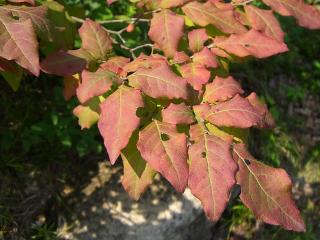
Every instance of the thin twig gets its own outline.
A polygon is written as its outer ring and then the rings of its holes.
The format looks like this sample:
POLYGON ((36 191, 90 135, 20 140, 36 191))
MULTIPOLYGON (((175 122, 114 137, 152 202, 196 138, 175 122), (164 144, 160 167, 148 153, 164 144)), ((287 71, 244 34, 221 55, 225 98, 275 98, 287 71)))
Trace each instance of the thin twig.
POLYGON ((108 20, 96 21, 101 24, 116 23, 131 22, 150 22, 150 19, 134 18, 131 18, 127 19, 114 19, 108 20))

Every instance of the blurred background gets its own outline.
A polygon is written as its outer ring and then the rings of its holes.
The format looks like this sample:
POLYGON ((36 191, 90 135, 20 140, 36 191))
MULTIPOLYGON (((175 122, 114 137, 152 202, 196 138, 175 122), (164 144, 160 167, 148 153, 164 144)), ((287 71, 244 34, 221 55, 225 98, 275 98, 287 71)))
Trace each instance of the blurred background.
MULTIPOLYGON (((55 76, 41 75, 38 79, 28 76, 24 79, 18 91, 14 92, 2 78, 0 82, 0 239, 128 239, 130 228, 135 228, 132 217, 157 220, 156 226, 166 219, 173 218, 172 222, 179 221, 192 222, 183 217, 191 208, 198 209, 193 203, 181 199, 164 180, 157 180, 155 185, 149 189, 138 204, 128 199, 120 183, 121 163, 111 168, 96 126, 88 130, 81 130, 71 112, 77 104, 76 98, 66 102, 63 97, 63 79, 55 76), (166 215, 169 204, 175 214, 166 215), (106 225, 110 225, 119 229, 107 230, 106 225), (164 213, 164 218, 160 218, 159 211, 164 213)), ((260 160, 272 166, 285 168, 292 178, 294 187, 294 196, 307 224, 307 231, 303 233, 295 233, 282 230, 277 227, 264 224, 254 218, 253 214, 236 199, 232 200, 220 221, 213 225, 207 225, 202 215, 196 218, 211 234, 209 239, 252 239, 311 240, 320 238, 320 36, 320 32, 307 30, 297 26, 292 18, 278 17, 286 34, 286 42, 291 50, 287 53, 264 60, 250 60, 245 63, 230 65, 231 74, 242 83, 247 92, 255 91, 268 105, 277 123, 277 127, 273 130, 251 131, 250 147, 253 154, 260 160)), ((107 9, 105 1, 91 0, 67 0, 62 2, 70 11, 71 15, 101 20, 112 19, 116 15, 133 16, 137 10, 125 0, 120 0, 107 9)), ((128 45, 133 46, 146 40, 146 26, 141 25, 134 33, 128 34, 128 45)), ((148 226, 152 237, 154 225, 141 221, 139 229, 148 226)), ((174 231, 188 231, 188 224, 174 231)), ((76 40, 75 46, 81 44, 76 40)))

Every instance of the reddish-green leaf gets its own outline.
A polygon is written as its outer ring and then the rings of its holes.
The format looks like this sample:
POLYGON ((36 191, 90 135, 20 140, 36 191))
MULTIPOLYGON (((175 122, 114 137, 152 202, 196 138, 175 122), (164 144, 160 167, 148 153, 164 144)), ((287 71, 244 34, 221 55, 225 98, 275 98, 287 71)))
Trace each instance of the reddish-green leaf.
POLYGON ((206 214, 210 220, 215 221, 219 219, 227 204, 229 197, 231 188, 235 183, 235 173, 237 169, 236 163, 233 161, 231 153, 231 140, 227 142, 222 140, 214 135, 208 134, 204 126, 198 124, 191 126, 190 130, 191 140, 195 142, 189 147, 190 170, 188 184, 191 191, 202 203, 206 214))
POLYGON ((176 14, 170 10, 164 9, 157 13, 154 13, 151 23, 150 30, 148 34, 151 40, 153 40, 164 52, 167 57, 173 57, 177 51, 179 42, 183 34, 184 22, 184 18, 176 14))
POLYGON ((216 104, 211 106, 208 112, 205 113, 204 118, 208 121, 215 125, 220 126, 231 127, 244 128, 248 128, 253 126, 257 126, 258 124, 263 118, 260 114, 250 103, 247 99, 243 98, 237 95, 235 97, 228 101, 216 104))
POLYGON ((110 90, 113 84, 118 85, 122 83, 122 81, 118 76, 117 74, 107 69, 103 69, 101 68, 94 72, 89 72, 91 71, 84 70, 81 75, 82 80, 78 88, 77 89, 77 96, 80 102, 83 103, 87 101, 93 97, 102 95, 103 94, 110 90))
POLYGON ((200 90, 202 89, 202 85, 208 82, 210 78, 210 71, 207 70, 204 66, 205 65, 193 63, 190 63, 182 66, 181 65, 180 71, 182 75, 195 90, 200 90))
POLYGON ((137 109, 144 106, 143 100, 140 91, 121 85, 118 90, 111 95, 100 105, 101 111, 101 116, 99 120, 98 125, 100 132, 104 139, 104 143, 108 153, 111 163, 114 164, 119 156, 122 149, 126 147, 132 134, 136 128, 138 128, 140 122, 140 118, 136 115, 137 109))
POLYGON ((8 60, 14 60, 20 65, 38 77, 40 71, 38 51, 38 44, 37 39, 32 23, 30 19, 22 21, 17 21, 5 14, 1 12, 0 13, 0 56, 8 60))
POLYGON ((34 0, 8 0, 9 2, 16 3, 27 3, 31 5, 35 5, 35 4, 34 0))
POLYGON ((187 139, 185 134, 177 132, 176 125, 157 121, 158 120, 153 120, 148 126, 139 133, 139 138, 137 146, 142 156, 151 166, 154 169, 168 180, 178 192, 183 192, 187 186, 188 176, 187 151, 187 139))
POLYGON ((203 27, 208 26, 206 25, 212 24, 220 30, 226 33, 243 33, 247 31, 245 27, 239 22, 235 19, 233 11, 234 10, 217 8, 215 5, 209 2, 203 4, 198 2, 192 2, 182 7, 184 13, 195 23, 203 27))
POLYGON ((41 62, 41 70, 47 73, 62 76, 68 76, 73 75, 80 72, 85 68, 87 64, 86 59, 82 58, 82 56, 78 54, 84 51, 81 49, 77 49, 79 50, 59 51, 55 52, 51 54, 41 62))
POLYGON ((283 42, 284 40, 284 34, 278 21, 271 10, 263 10, 251 5, 246 5, 245 7, 246 15, 250 24, 251 25, 253 29, 263 32, 265 35, 275 39, 279 41, 279 42, 283 42))
POLYGON ((241 87, 239 83, 233 79, 234 78, 230 76, 226 78, 221 78, 223 77, 216 76, 213 82, 211 83, 206 85, 206 90, 204 94, 204 100, 210 103, 214 103, 218 101, 225 101, 233 97, 237 94, 243 94, 244 92, 241 87))
POLYGON ((237 175, 237 181, 241 187, 241 193, 240 197, 242 201, 248 208, 252 209, 257 218, 261 219, 265 222, 270 224, 279 225, 288 230, 301 231, 305 231, 305 225, 296 206, 291 196, 292 183, 287 173, 282 169, 273 168, 265 165, 262 163, 255 160, 248 152, 243 144, 237 144, 234 149, 234 156, 239 166, 239 171, 237 175))
POLYGON ((74 96, 76 95, 76 89, 78 88, 80 81, 80 75, 78 74, 74 74, 76 75, 68 76, 64 77, 64 86, 63 95, 65 100, 69 100, 74 96))
POLYGON ((188 33, 189 47, 193 52, 196 52, 201 51, 204 46, 204 43, 208 40, 208 36, 206 30, 207 29, 195 29, 188 33))
POLYGON ((18 6, 8 5, 4 5, 0 6, 0 13, 2 13, 19 18, 19 21, 25 21, 30 19, 34 28, 38 34, 41 38, 51 40, 51 33, 50 24, 48 18, 48 7, 44 5, 35 7, 18 6))
POLYGON ((150 166, 142 157, 136 146, 138 138, 138 134, 134 134, 126 148, 121 151, 121 155, 123 163, 123 167, 124 171, 122 179, 121 179, 123 187, 132 199, 137 200, 139 199, 141 195, 145 190, 152 182, 155 172, 150 166))
POLYGON ((217 37, 214 42, 216 46, 225 50, 230 53, 234 54, 240 57, 244 57, 252 55, 258 58, 264 58, 281 53, 288 51, 286 44, 273 39, 268 37, 257 31, 252 29, 246 33, 238 35, 234 34, 227 38, 223 37, 217 37))
POLYGON ((73 114, 78 118, 78 122, 81 127, 81 129, 85 129, 85 128, 89 129, 92 126, 98 121, 100 114, 100 110, 99 106, 100 102, 99 98, 94 98, 82 105, 78 105, 73 111, 73 114))
POLYGON ((186 80, 176 75, 170 68, 167 64, 162 64, 152 69, 141 69, 137 71, 128 77, 131 86, 142 90, 146 94, 154 98, 170 98, 168 99, 178 98, 187 99, 188 95, 187 84, 186 80))
POLYGON ((209 68, 214 68, 218 67, 218 63, 215 54, 210 51, 207 47, 205 47, 199 52, 194 54, 193 57, 193 61, 194 63, 198 63, 204 65, 209 68))
POLYGON ((95 59, 104 60, 106 59, 107 55, 107 54, 112 48, 112 41, 108 34, 102 26, 96 22, 93 21, 87 18, 79 30, 79 32, 82 42, 82 48, 87 51, 90 52, 95 59))
POLYGON ((187 107, 184 103, 176 104, 171 103, 167 108, 162 110, 162 118, 163 122, 175 124, 192 124, 195 120, 192 111, 188 105, 187 107))
POLYGON ((311 6, 305 3, 304 0, 263 0, 263 2, 269 6, 275 11, 282 15, 287 16, 294 16, 297 20, 299 25, 310 29, 319 29, 320 27, 320 12, 315 6, 311 6))

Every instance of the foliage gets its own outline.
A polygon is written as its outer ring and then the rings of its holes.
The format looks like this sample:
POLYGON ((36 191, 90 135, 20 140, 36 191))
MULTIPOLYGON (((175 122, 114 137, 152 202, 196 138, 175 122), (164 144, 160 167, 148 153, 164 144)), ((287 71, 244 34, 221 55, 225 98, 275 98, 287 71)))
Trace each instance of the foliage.
MULTIPOLYGON (((237 183, 242 189, 240 198, 246 206, 253 210, 255 216, 270 224, 279 225, 288 230, 305 231, 305 225, 291 197, 291 181, 284 170, 270 167, 254 159, 246 149, 248 128, 270 128, 274 126, 274 121, 265 104, 253 93, 245 97, 240 84, 228 74, 228 62, 243 62, 248 57, 264 58, 288 51, 281 28, 273 13, 296 17, 298 25, 312 29, 320 29, 320 11, 300 0, 266 0, 257 3, 252 1, 234 1, 230 3, 215 1, 183 1, 149 0, 135 1, 135 17, 95 21, 72 16, 63 5, 53 1, 11 1, 12 5, 0 5, 0 29, 1 33, 0 70, 4 78, 16 91, 25 71, 38 77, 41 69, 45 73, 63 76, 65 80, 64 97, 69 99, 76 95, 80 103, 74 110, 82 128, 89 128, 97 122, 112 165, 121 154, 124 166, 123 186, 132 198, 137 199, 151 182, 156 171, 170 182, 177 191, 183 192, 187 186, 201 202, 208 217, 214 221, 219 219, 227 204, 232 187, 237 183), (135 34, 150 25, 148 36, 151 41, 138 46, 126 41, 126 35, 135 34), (76 23, 83 24, 79 30, 80 48, 72 49, 74 43, 76 23), (126 24, 119 30, 101 26, 110 23, 126 24), (136 55, 144 49, 146 54, 136 55)), ((141 40, 148 40, 147 36, 142 36, 141 40)), ((109 5, 115 1, 107 1, 109 5)))

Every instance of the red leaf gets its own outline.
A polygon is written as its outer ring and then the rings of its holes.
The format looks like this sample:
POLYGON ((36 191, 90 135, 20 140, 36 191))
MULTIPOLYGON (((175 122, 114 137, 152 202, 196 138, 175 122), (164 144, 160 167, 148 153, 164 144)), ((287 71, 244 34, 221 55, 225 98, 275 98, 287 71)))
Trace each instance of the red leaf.
POLYGON ((258 32, 253 29, 244 34, 238 35, 232 35, 227 38, 221 37, 217 37, 214 41, 216 46, 225 50, 230 53, 234 54, 240 57, 244 57, 252 55, 258 58, 264 58, 284 52, 289 51, 285 43, 281 43, 258 32))
POLYGON ((167 59, 164 57, 160 55, 156 54, 154 54, 150 56, 144 55, 146 54, 141 53, 141 55, 137 58, 132 61, 125 66, 124 65, 124 70, 122 75, 126 75, 126 74, 131 72, 135 72, 140 69, 152 69, 159 66, 160 65, 165 64, 167 63, 167 59))
POLYGON ((237 94, 243 94, 244 92, 241 87, 241 85, 230 76, 226 78, 221 78, 223 77, 216 76, 213 82, 209 84, 206 85, 206 90, 204 94, 204 100, 210 103, 214 103, 218 101, 225 101, 233 97, 237 94))
POLYGON ((99 120, 98 125, 100 132, 104 139, 104 143, 108 153, 111 163, 114 164, 119 156, 120 155, 120 151, 126 147, 132 134, 136 128, 138 128, 140 121, 136 114, 137 109, 144 106, 143 100, 140 91, 121 85, 118 90, 111 95, 100 105, 101 111, 101 116, 99 120))
POLYGON ((155 42, 164 52, 167 57, 173 57, 177 50, 180 39, 183 35, 184 22, 184 18, 176 14, 170 10, 164 9, 157 13, 154 13, 151 23, 150 29, 148 34, 151 40, 155 42))
POLYGON ((101 64, 100 68, 105 69, 107 69, 119 75, 122 75, 123 72, 125 67, 130 61, 130 60, 131 59, 120 56, 116 56, 109 59, 108 60, 108 61, 102 64, 101 64))
POLYGON ((260 101, 256 93, 252 93, 246 98, 261 116, 263 116, 263 117, 257 126, 261 128, 272 128, 275 126, 275 122, 271 114, 268 110, 267 105, 260 101))
POLYGON ((222 9, 218 8, 213 4, 209 2, 203 4, 198 2, 192 2, 182 7, 183 12, 195 23, 203 27, 208 26, 206 25, 212 24, 220 30, 226 33, 243 33, 247 31, 245 27, 237 21, 234 17, 233 10, 227 9, 222 9))
POLYGON ((105 60, 107 56, 107 54, 112 48, 112 41, 108 34, 103 28, 101 25, 89 19, 86 19, 79 30, 79 32, 82 42, 82 48, 92 54, 92 56, 96 59, 105 60))
POLYGON ((194 63, 198 63, 204 65, 209 68, 214 68, 218 67, 218 63, 215 55, 206 47, 199 52, 194 54, 193 57, 193 61, 194 63))
POLYGON ((246 5, 245 8, 246 14, 249 22, 253 29, 263 32, 265 35, 270 37, 281 42, 285 41, 284 40, 284 34, 278 21, 271 10, 263 10, 251 5, 246 5))
POLYGON ((264 222, 275 225, 279 225, 288 230, 292 230, 301 232, 305 230, 305 225, 296 206, 291 196, 292 183, 287 173, 282 169, 273 168, 265 165, 262 163, 255 160, 247 151, 243 144, 237 144, 234 149, 234 157, 239 166, 239 171, 237 175, 237 181, 241 187, 241 193, 240 197, 242 201, 248 208, 252 209, 256 217, 263 220, 264 222))
POLYGON ((170 68, 167 64, 162 64, 152 69, 141 69, 137 71, 128 77, 131 86, 140 89, 146 94, 154 98, 170 98, 168 99, 178 98, 187 99, 188 95, 187 84, 186 80, 176 75, 170 68))
POLYGON ((186 53, 182 52, 176 52, 174 57, 173 58, 174 63, 178 63, 179 64, 191 61, 191 59, 186 53))
POLYGON ((32 24, 30 19, 23 21, 16 21, 8 16, 0 12, 0 36, 1 34, 0 43, 0 56, 8 60, 13 60, 21 66, 29 71, 36 76, 38 76, 40 71, 38 51, 38 44, 36 35, 32 24))
POLYGON ((189 106, 187 106, 183 103, 179 104, 175 104, 171 103, 167 108, 162 110, 162 118, 163 122, 175 124, 192 124, 195 120, 192 111, 189 106))
POLYGON ((137 146, 142 156, 151 166, 154 169, 168 180, 178 192, 183 192, 187 186, 188 176, 187 151, 187 139, 185 134, 178 133, 174 124, 165 123, 155 120, 139 133, 139 138, 137 146))
POLYGON ((204 65, 194 63, 191 63, 181 66, 180 71, 182 75, 195 90, 200 90, 202 89, 202 85, 208 82, 210 78, 210 71, 207 70, 204 66, 204 65))
POLYGON ((208 36, 206 30, 207 29, 195 29, 188 33, 189 47, 193 52, 197 52, 201 51, 204 46, 204 43, 208 40, 208 36))
POLYGON ((242 128, 249 128, 253 126, 257 126, 260 121, 264 118, 259 113, 250 103, 247 99, 243 98, 238 95, 237 94, 234 98, 226 102, 221 103, 211 106, 209 111, 205 113, 204 118, 208 121, 215 125, 220 126, 242 128))
POLYGON ((121 155, 123 163, 123 167, 124 171, 123 176, 121 180, 123 186, 126 191, 132 199, 137 200, 139 199, 141 195, 152 182, 155 172, 150 166, 142 157, 136 146, 138 138, 138 134, 134 134, 131 139, 127 147, 121 151, 121 155))
POLYGON ((103 94, 110 90, 113 84, 114 84, 118 85, 122 83, 122 81, 118 76, 118 75, 111 71, 106 69, 101 69, 101 68, 96 71, 97 72, 92 72, 85 70, 82 72, 81 77, 82 81, 77 89, 77 96, 80 102, 83 103, 87 101, 93 97, 102 95, 103 94))
POLYGON ((220 217, 226 206, 229 199, 230 191, 235 182, 235 173, 237 169, 236 163, 233 161, 230 148, 231 148, 231 140, 227 142, 213 135, 209 135, 201 125, 193 125, 190 130, 191 140, 196 142, 189 147, 190 170, 188 184, 188 185, 193 195, 194 195, 201 201, 207 216, 213 221, 217 221, 220 217))
POLYGON ((297 20, 299 25, 310 29, 320 29, 320 12, 315 6, 311 6, 305 3, 304 0, 263 0, 263 2, 269 6, 275 11, 282 15, 287 16, 294 16, 297 20))

